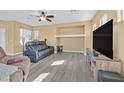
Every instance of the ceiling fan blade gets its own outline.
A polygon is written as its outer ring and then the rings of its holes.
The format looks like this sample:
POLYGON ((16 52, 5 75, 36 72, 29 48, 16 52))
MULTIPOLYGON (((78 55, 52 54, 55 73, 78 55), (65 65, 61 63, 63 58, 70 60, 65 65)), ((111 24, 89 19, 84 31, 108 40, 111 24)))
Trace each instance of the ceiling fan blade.
POLYGON ((53 21, 47 18, 46 19, 47 21, 51 22, 53 21))
POLYGON ((49 18, 54 18, 54 16, 52 15, 49 15, 45 17, 49 18))

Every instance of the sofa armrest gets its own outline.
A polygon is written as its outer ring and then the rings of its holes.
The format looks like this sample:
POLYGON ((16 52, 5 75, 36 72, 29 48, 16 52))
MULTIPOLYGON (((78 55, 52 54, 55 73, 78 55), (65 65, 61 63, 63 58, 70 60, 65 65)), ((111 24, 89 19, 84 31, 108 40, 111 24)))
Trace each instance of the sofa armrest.
POLYGON ((54 47, 52 46, 48 46, 48 48, 53 48, 54 50, 54 47))
POLYGON ((48 46, 48 48, 51 48, 54 53, 55 48, 54 50, 54 46, 48 46))
POLYGON ((37 60, 38 58, 38 52, 36 51, 30 50, 26 50, 25 52, 24 50, 24 55, 29 57, 30 58, 32 62, 37 60))

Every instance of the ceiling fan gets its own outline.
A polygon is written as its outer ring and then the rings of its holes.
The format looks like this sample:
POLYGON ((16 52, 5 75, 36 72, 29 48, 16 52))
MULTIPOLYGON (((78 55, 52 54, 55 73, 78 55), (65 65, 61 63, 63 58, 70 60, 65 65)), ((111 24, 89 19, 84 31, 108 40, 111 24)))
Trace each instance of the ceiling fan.
POLYGON ((39 16, 35 15, 31 15, 39 18, 38 22, 39 20, 39 22, 43 20, 48 20, 46 21, 52 22, 51 18, 54 18, 54 15, 46 15, 46 12, 42 11, 39 11, 39 16))

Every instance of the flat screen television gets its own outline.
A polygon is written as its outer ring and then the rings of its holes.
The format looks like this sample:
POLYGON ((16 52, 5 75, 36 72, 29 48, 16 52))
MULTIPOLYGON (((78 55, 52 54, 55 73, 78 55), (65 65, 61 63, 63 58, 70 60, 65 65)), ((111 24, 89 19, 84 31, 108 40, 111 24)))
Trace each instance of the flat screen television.
POLYGON ((112 59, 113 59, 113 20, 110 20, 110 21, 106 23, 100 27, 98 28, 94 31, 93 32, 93 48, 94 50, 99 52, 104 55, 112 59))

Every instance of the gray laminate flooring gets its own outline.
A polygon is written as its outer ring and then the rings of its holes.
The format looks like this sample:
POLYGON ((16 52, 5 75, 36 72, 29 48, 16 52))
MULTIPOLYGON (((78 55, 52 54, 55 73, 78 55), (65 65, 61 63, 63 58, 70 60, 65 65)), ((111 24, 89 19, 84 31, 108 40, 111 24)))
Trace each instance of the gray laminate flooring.
POLYGON ((44 78, 43 78, 42 82, 90 82, 94 81, 92 77, 92 75, 89 68, 89 64, 86 62, 86 58, 83 54, 79 53, 60 53, 58 54, 54 54, 50 56, 45 58, 37 63, 33 64, 32 65, 30 69, 30 71, 29 75, 27 79, 27 82, 31 82, 35 80, 38 76, 42 74, 47 73, 47 76, 44 78), (60 61, 60 65, 59 63, 60 61))

